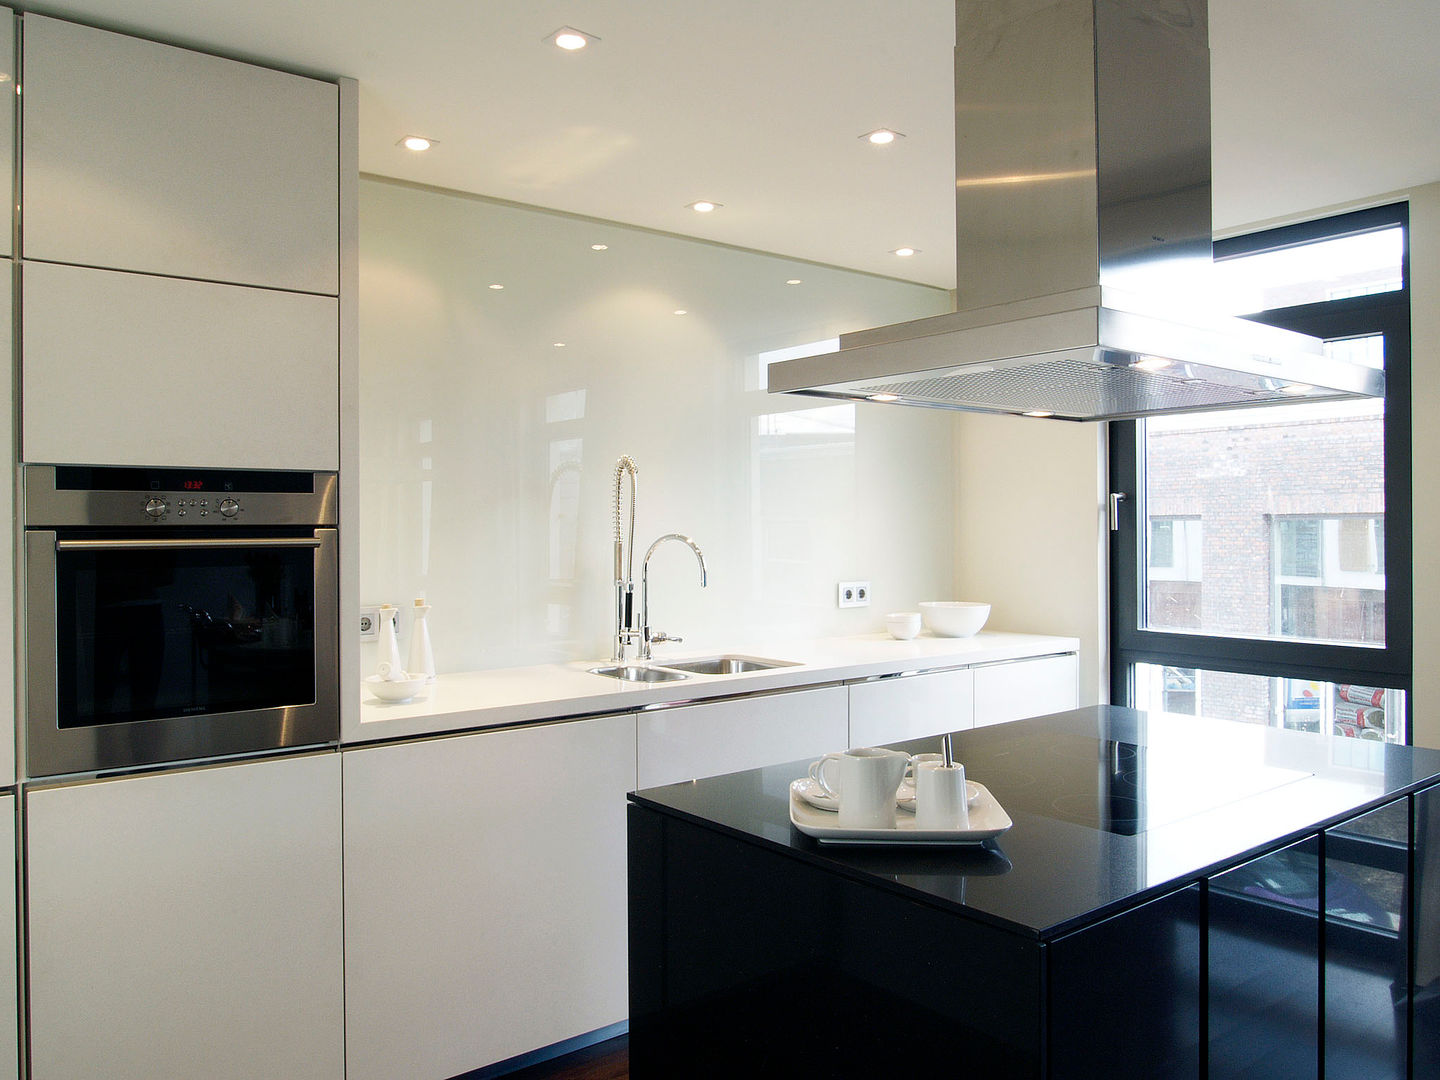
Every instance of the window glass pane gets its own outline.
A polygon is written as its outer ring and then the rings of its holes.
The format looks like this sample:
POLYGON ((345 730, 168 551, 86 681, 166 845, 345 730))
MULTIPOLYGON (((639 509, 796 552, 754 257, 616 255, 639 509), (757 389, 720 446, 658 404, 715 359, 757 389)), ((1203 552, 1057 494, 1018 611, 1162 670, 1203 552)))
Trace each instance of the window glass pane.
POLYGON ((1219 290, 1218 304, 1229 314, 1247 314, 1266 310, 1398 290, 1402 287, 1403 228, 1397 226, 1216 261, 1215 272, 1219 290))
POLYGON ((1405 742, 1405 692, 1381 687, 1251 675, 1143 663, 1135 665, 1135 707, 1146 711, 1180 713, 1302 731, 1325 733, 1344 738, 1401 744, 1405 742))
MULTIPOLYGON (((1385 645, 1384 480, 1384 401, 1365 400, 1291 405, 1155 418, 1140 423, 1145 482, 1146 585, 1141 625, 1145 629, 1241 637, 1306 640, 1365 645, 1385 645)), ((1346 351, 1381 353, 1379 336, 1342 342, 1346 351)))

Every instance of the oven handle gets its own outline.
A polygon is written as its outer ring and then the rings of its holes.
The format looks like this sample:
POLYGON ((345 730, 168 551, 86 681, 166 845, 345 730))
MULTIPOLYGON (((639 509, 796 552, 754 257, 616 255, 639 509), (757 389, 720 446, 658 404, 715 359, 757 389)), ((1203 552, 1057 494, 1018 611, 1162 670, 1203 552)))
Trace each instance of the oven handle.
POLYGON ((137 540, 57 540, 55 544, 56 551, 118 551, 182 549, 249 548, 319 548, 321 541, 315 538, 253 538, 238 538, 141 539, 137 540))

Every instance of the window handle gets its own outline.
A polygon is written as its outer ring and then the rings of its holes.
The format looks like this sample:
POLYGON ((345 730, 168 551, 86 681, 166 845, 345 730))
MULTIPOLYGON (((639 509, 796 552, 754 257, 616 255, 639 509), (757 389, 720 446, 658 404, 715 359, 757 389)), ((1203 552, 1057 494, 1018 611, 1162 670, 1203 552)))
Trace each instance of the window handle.
POLYGON ((1117 492, 1113 492, 1109 494, 1109 525, 1110 531, 1115 532, 1119 530, 1119 522, 1120 504, 1126 497, 1125 493, 1117 492))

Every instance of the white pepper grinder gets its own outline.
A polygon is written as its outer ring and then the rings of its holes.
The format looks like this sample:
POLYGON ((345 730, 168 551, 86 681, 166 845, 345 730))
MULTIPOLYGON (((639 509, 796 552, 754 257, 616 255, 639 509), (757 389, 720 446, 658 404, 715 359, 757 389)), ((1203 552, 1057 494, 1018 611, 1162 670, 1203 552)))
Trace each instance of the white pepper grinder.
POLYGON ((414 603, 411 639, 407 669, 412 677, 419 677, 423 675, 428 683, 436 682, 436 671, 427 617, 431 609, 422 598, 415 598, 414 603))

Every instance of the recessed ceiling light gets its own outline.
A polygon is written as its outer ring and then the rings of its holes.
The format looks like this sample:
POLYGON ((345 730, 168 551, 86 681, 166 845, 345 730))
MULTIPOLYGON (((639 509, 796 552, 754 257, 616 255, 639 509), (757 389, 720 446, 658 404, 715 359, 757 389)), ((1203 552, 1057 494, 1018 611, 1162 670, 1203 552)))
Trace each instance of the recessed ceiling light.
POLYGON ((786 280, 785 285, 798 285, 802 283, 802 279, 794 278, 786 280))
POLYGON ((418 135, 407 135, 398 141, 397 145, 414 152, 422 152, 428 150, 435 144, 434 140, 418 135))
POLYGON ((494 290, 502 290, 506 287, 503 284, 496 283, 488 285, 489 289, 494 290))
POLYGON ((1027 417, 1044 418, 1052 417, 1054 413, 1049 411, 1039 410, 1025 411, 1023 415, 1027 417))
POLYGON ((566 342, 553 342, 553 347, 558 348, 562 348, 566 347, 566 342))
POLYGON ((878 393, 868 396, 868 400, 879 402, 894 402, 899 400, 899 396, 891 393, 878 393))
POLYGON ((590 245, 592 251, 603 251, 608 250, 608 244, 597 243, 590 245))
POLYGON ((688 208, 698 213, 709 213, 719 208, 722 204, 706 200, 700 200, 687 205, 688 208))
POLYGON ((918 253, 919 249, 915 249, 910 247, 902 247, 894 249, 891 253, 899 257, 906 258, 910 257, 918 253))
POLYGON ((905 138, 904 134, 890 129, 881 128, 862 134, 859 138, 864 139, 874 145, 888 145, 900 138, 905 138))
POLYGON ((563 50, 573 52, 583 49, 589 44, 601 40, 598 36, 581 31, 569 26, 563 26, 541 40, 551 43, 563 50))
POLYGON ((677 316, 682 316, 688 314, 688 311, 685 309, 674 309, 673 314, 677 316))

